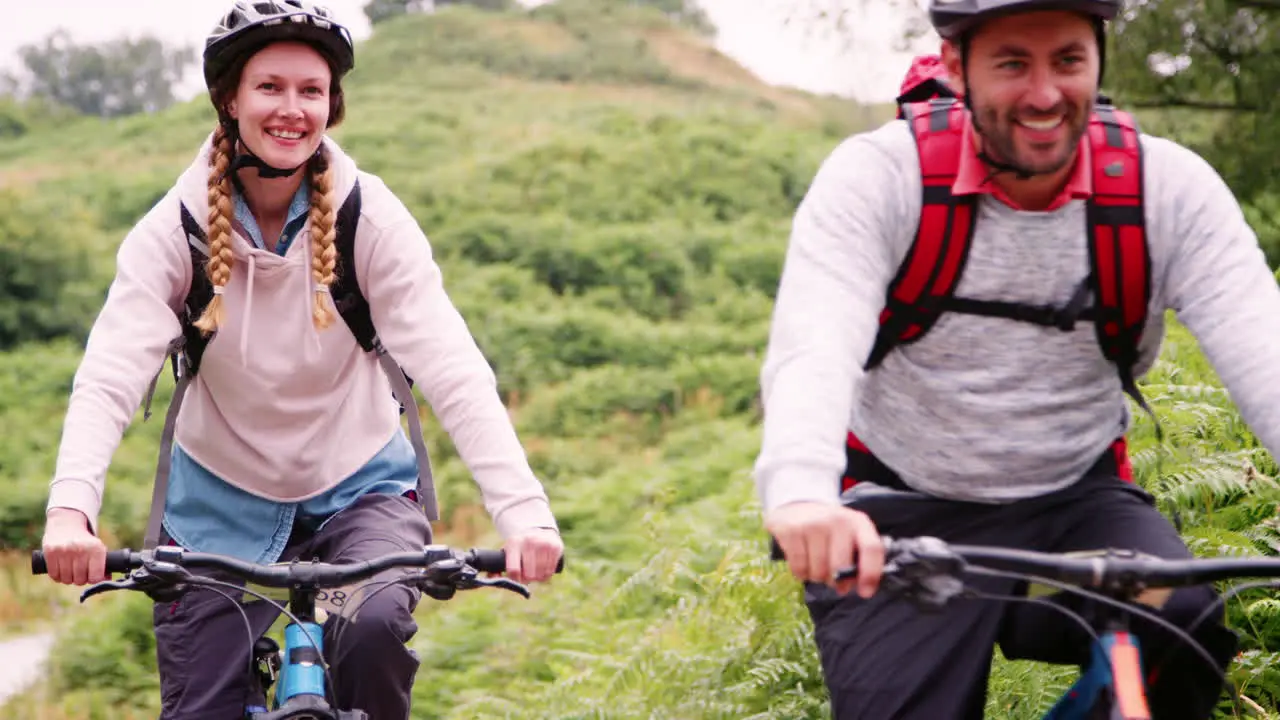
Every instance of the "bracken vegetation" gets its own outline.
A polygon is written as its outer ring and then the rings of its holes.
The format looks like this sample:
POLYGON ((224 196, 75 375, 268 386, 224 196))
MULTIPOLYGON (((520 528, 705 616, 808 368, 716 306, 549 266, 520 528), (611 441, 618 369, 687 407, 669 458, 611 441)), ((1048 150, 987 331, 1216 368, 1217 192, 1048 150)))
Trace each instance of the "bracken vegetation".
MULTIPOLYGON (((382 176, 414 212, 432 241, 449 290, 492 363, 536 471, 546 483, 568 547, 566 572, 526 601, 506 593, 466 593, 445 604, 423 600, 414 647, 421 657, 414 718, 816 719, 830 716, 798 586, 768 557, 749 471, 759 444, 758 372, 792 213, 822 158, 867 115, 849 104, 768 87, 657 12, 566 0, 531 12, 482 13, 464 7, 385 21, 362 47, 348 86, 349 119, 333 136, 364 168, 382 176)), ((80 607, 74 591, 28 576, 25 552, 38 545, 63 408, 85 333, 114 267, 114 249, 129 227, 166 191, 213 125, 207 102, 198 100, 157 113, 103 121, 50 116, 46 126, 0 145, 0 452, 0 546, 11 551, 0 577, 0 625, 11 631, 52 622, 60 634, 46 678, 2 710, 13 720, 155 717, 159 702, 148 600, 140 595, 106 595, 80 607)), ((1168 436, 1157 446, 1149 420, 1140 414, 1132 438, 1138 480, 1180 521, 1197 554, 1277 553, 1277 465, 1247 429, 1190 336, 1175 322, 1158 366, 1143 382, 1168 436)), ((1230 600, 1230 620, 1246 642, 1231 677, 1247 700, 1222 715, 1248 717, 1248 707, 1275 708, 1279 694, 1280 602, 1260 590, 1230 600)), ((109 545, 139 547, 161 423, 138 415, 112 465, 102 518, 109 545)), ((439 539, 464 546, 498 543, 463 464, 423 406, 444 512, 439 539)), ((1021 720, 1040 717, 1075 671, 996 658, 988 715, 1021 720)), ((163 409, 172 387, 165 371, 154 404, 163 409)))

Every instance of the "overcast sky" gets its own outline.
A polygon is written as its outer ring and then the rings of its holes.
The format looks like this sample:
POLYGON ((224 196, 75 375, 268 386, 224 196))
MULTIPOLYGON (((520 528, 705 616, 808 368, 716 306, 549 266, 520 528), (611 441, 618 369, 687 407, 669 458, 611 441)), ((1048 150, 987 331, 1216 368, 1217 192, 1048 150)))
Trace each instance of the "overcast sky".
MULTIPOLYGON (((779 10, 788 0, 698 0, 719 28, 718 47, 767 82, 878 101, 892 99, 910 56, 892 51, 888 45, 895 34, 896 19, 888 12, 862 18, 854 27, 859 40, 856 53, 839 55, 833 47, 806 40, 797 29, 783 27, 784 14, 779 10)), ((123 35, 156 34, 172 42, 199 46, 230 0, 45 0, 22 5, 21 18, 0 24, 0 67, 13 68, 16 63, 16 50, 21 45, 38 41, 60 26, 66 28, 75 40, 98 41, 123 35)), ((367 0, 328 0, 328 5, 358 39, 367 37, 371 29, 361 9, 367 0)), ((194 69, 183 96, 203 90, 194 69)), ((922 47, 930 51, 931 42, 925 41, 922 47)))

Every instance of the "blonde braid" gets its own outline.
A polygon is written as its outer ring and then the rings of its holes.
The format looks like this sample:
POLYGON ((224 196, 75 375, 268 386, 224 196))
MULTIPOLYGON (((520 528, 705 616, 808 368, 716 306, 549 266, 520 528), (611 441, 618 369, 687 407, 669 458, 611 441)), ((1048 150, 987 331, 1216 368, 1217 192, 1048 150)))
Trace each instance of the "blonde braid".
POLYGON ((334 205, 333 171, 323 159, 318 157, 310 164, 311 199, 310 216, 313 252, 312 259, 313 278, 316 285, 313 318, 315 327, 322 330, 330 326, 335 319, 330 305, 326 298, 334 281, 337 256, 335 245, 336 231, 336 213, 334 205))
POLYGON ((231 240, 232 220, 234 213, 231 182, 227 171, 230 165, 233 149, 232 140, 221 123, 214 134, 210 156, 210 172, 208 180, 208 225, 209 259, 206 266, 209 279, 214 287, 215 293, 199 319, 193 324, 207 335, 216 331, 225 319, 221 290, 229 282, 234 259, 231 240))

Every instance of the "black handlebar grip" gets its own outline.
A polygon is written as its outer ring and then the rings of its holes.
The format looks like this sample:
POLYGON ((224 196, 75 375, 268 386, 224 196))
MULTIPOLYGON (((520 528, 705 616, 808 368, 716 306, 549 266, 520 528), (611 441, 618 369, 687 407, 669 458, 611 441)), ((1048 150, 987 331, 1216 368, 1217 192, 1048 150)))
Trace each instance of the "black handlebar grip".
MULTIPOLYGON (((478 549, 473 549, 475 561, 472 566, 480 572, 497 573, 504 573, 506 569, 506 557, 504 549, 478 549)), ((559 558, 555 573, 562 573, 564 565, 564 553, 559 558)))
POLYGON ((772 536, 770 536, 770 560, 777 561, 785 560, 785 556, 781 548, 776 539, 772 536))
POLYGON ((474 560, 473 567, 480 572, 493 573, 503 573, 506 569, 506 564, 505 551, 501 549, 482 549, 478 548, 473 550, 474 554, 474 560))
POLYGON ((131 551, 126 549, 109 551, 106 556, 106 561, 105 570, 108 574, 113 573, 126 573, 130 571, 130 561, 131 551))
MULTIPOLYGON (((113 550, 106 553, 105 572, 109 574, 129 572, 131 550, 113 550)), ((31 567, 33 575, 43 575, 48 573, 47 563, 42 550, 32 550, 31 567)))

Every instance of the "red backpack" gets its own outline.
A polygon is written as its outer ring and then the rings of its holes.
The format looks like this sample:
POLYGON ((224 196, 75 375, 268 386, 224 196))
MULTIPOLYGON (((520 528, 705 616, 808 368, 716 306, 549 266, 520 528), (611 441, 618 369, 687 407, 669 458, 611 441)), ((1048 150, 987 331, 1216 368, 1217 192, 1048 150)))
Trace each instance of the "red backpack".
MULTIPOLYGON (((898 99, 898 117, 909 122, 917 143, 923 180, 923 208, 914 242, 887 291, 878 336, 864 367, 871 371, 896 347, 920 340, 945 311, 1007 318, 1070 331, 1078 321, 1093 321, 1102 353, 1116 365, 1124 390, 1155 418, 1137 387, 1133 372, 1144 327, 1151 288, 1151 274, 1142 197, 1142 160, 1136 121, 1130 114, 1116 109, 1106 97, 1099 97, 1085 136, 1092 150, 1094 192, 1086 207, 1091 269, 1065 307, 1035 306, 954 296, 972 241, 977 196, 951 193, 957 175, 967 108, 946 80, 947 73, 938 55, 917 56, 905 79, 898 99), (1096 301, 1086 308, 1091 294, 1096 301)), ((870 452, 851 431, 846 442, 851 463, 842 480, 842 491, 853 485, 854 453, 870 452)), ((1123 438, 1115 446, 1121 477, 1132 480, 1123 438)))

